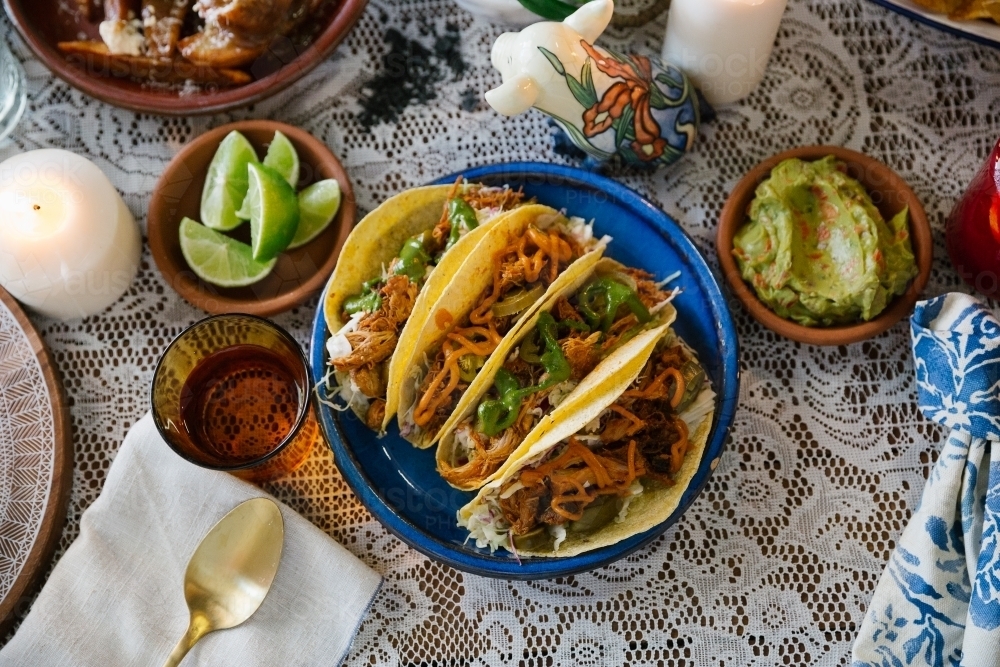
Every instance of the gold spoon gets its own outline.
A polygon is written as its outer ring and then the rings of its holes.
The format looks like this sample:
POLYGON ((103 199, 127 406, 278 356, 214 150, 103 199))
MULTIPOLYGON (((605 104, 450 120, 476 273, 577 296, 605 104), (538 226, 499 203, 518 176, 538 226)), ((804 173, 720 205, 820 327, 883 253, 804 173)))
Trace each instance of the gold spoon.
POLYGON ((281 557, 283 541, 283 521, 278 506, 267 498, 255 498, 240 504, 221 519, 205 536, 190 559, 185 575, 185 596, 190 612, 190 626, 168 658, 163 667, 176 667, 197 641, 210 632, 235 627, 249 619, 261 605, 274 579, 281 557))

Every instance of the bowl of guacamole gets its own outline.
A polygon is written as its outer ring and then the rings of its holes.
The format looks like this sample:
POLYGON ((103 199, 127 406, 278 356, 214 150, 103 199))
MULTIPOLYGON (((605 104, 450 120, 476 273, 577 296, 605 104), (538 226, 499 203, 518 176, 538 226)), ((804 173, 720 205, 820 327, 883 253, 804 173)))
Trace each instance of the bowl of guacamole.
POLYGON ((928 277, 931 257, 931 235, 921 203, 902 179, 883 164, 867 156, 844 148, 817 146, 797 149, 772 157, 747 174, 732 193, 721 215, 717 241, 720 264, 737 297, 759 322, 785 336, 805 343, 838 345, 863 340, 889 328, 910 312, 928 277))

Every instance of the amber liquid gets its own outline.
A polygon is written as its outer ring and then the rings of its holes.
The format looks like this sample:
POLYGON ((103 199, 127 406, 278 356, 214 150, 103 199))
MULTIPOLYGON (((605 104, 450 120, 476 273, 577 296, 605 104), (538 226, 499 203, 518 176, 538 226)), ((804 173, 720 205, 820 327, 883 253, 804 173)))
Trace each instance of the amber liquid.
POLYGON ((209 355, 196 366, 187 379, 181 391, 180 415, 185 429, 193 442, 206 456, 222 465, 239 465, 265 456, 276 449, 296 427, 305 393, 287 359, 273 351, 257 345, 237 345, 209 355))

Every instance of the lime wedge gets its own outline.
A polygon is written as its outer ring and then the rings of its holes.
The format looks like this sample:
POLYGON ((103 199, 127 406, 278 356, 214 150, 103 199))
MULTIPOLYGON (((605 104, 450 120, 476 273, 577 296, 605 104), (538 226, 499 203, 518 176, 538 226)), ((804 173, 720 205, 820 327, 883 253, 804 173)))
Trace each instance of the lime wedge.
POLYGON ((210 164, 202 194, 200 214, 205 225, 215 230, 226 231, 237 228, 243 221, 236 214, 243 201, 248 189, 247 171, 248 165, 258 163, 256 152, 247 139, 236 130, 226 136, 220 144, 210 164))
POLYGON ((298 201, 300 217, 296 233, 288 248, 293 249, 310 242, 329 226, 339 209, 341 201, 341 192, 339 184, 335 179, 327 179, 310 185, 298 194, 298 201))
POLYGON ((296 151, 290 140, 278 130, 276 132, 263 161, 264 165, 277 171, 290 185, 293 189, 298 187, 300 169, 300 162, 296 151))
POLYGON ((288 247, 296 233, 299 217, 298 201, 294 190, 280 174, 266 166, 251 163, 248 167, 249 173, 249 186, 246 198, 251 226, 251 244, 254 259, 260 262, 271 260, 288 247))
POLYGON ((258 262, 253 259, 250 246, 211 229, 189 218, 185 217, 181 222, 179 231, 181 251, 190 268, 204 281, 222 287, 242 287, 258 282, 269 274, 276 263, 275 259, 265 262, 258 262))

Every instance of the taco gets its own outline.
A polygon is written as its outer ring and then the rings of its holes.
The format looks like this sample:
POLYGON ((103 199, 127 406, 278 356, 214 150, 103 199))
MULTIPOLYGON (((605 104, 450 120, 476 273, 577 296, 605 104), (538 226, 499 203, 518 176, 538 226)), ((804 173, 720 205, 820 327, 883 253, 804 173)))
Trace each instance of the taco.
POLYGON ((479 395, 468 392, 442 428, 443 435, 437 449, 437 470, 449 484, 463 490, 477 490, 507 459, 537 424, 564 401, 576 399, 575 389, 590 372, 607 372, 606 360, 613 365, 612 354, 642 331, 671 323, 676 313, 669 303, 673 294, 654 281, 652 275, 639 269, 628 268, 606 257, 567 286, 520 330, 520 338, 495 374, 492 385, 479 395))
POLYGON ((610 375, 593 373, 579 387, 586 385, 592 400, 560 405, 549 420, 540 424, 471 502, 458 511, 458 524, 466 528, 479 547, 504 548, 520 556, 568 557, 616 543, 662 523, 674 512, 701 462, 714 414, 715 396, 694 353, 669 329, 646 332, 632 340, 621 352, 631 355, 629 361, 610 375))
POLYGON ((430 186, 405 191, 385 201, 358 224, 347 239, 325 294, 324 313, 331 336, 327 344, 331 368, 330 389, 372 429, 380 430, 396 410, 401 365, 393 365, 398 351, 407 352, 422 328, 422 321, 456 273, 463 260, 491 225, 505 213, 521 205, 524 197, 520 191, 466 183, 459 180, 454 185, 430 186))
POLYGON ((424 328, 411 352, 400 387, 398 418, 401 436, 423 449, 436 443, 444 425, 466 395, 477 396, 488 388, 524 324, 568 284, 589 273, 591 267, 599 260, 609 239, 594 239, 592 225, 580 218, 569 218, 548 206, 525 205, 495 222, 468 256, 435 306, 434 312, 424 320, 424 328))

